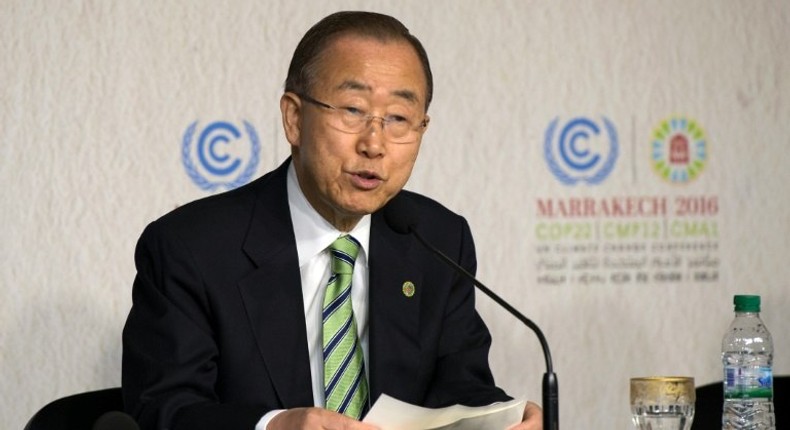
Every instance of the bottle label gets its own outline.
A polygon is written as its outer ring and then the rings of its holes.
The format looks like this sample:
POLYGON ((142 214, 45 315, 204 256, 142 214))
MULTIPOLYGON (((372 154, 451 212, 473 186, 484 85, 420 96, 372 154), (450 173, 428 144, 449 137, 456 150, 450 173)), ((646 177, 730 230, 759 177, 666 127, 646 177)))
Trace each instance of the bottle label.
POLYGON ((724 395, 725 398, 772 398, 773 394, 772 371, 771 367, 753 367, 725 366, 724 395))

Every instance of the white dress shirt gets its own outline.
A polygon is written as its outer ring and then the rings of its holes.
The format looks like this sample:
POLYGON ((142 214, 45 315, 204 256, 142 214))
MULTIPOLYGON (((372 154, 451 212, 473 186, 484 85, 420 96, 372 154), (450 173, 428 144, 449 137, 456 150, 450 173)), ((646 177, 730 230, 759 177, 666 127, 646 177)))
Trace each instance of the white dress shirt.
MULTIPOLYGON (((301 279, 314 403, 315 406, 324 407, 325 403, 323 372, 322 316, 324 292, 330 276, 330 266, 331 256, 328 248, 339 236, 346 233, 352 235, 362 246, 355 263, 352 281, 352 303, 365 362, 368 363, 368 263, 371 215, 364 216, 351 232, 341 232, 329 223, 310 205, 299 186, 293 163, 288 167, 287 186, 288 202, 296 241, 301 279)), ((255 430, 264 430, 272 418, 284 410, 273 410, 264 415, 256 425, 255 430)))

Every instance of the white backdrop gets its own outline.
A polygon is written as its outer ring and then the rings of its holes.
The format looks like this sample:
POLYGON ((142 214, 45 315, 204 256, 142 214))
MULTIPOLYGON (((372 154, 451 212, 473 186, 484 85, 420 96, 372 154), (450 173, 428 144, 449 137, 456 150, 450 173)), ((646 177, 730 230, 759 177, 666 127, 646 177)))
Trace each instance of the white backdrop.
MULTIPOLYGON (((423 41, 431 58, 436 84, 431 125, 409 188, 429 195, 469 218, 479 251, 479 277, 542 326, 550 343, 559 380, 562 428, 629 429, 628 378, 641 375, 678 374, 694 376, 699 384, 720 380, 720 339, 732 316, 731 295, 744 291, 763 295, 763 318, 775 336, 775 373, 790 374, 789 317, 790 202, 786 185, 790 179, 790 2, 721 0, 399 1, 370 0, 325 2, 176 0, 163 2, 5 0, 0 8, 0 285, 0 428, 20 428, 36 410, 56 397, 120 384, 120 333, 130 305, 134 244, 144 225, 174 207, 207 194, 192 182, 181 163, 182 139, 189 124, 223 120, 254 125, 260 140, 258 175, 279 164, 289 152, 280 128, 278 101, 290 56, 303 32, 321 17, 340 9, 364 9, 394 14, 423 41), (544 155, 549 123, 581 116, 607 119, 617 127, 619 157, 603 182, 566 185, 553 175, 544 155), (658 176, 650 166, 655 127, 666 118, 691 118, 703 126, 707 152, 703 172, 693 181, 674 185, 658 176), (669 209, 659 216, 547 215, 537 201, 559 204, 583 197, 616 202, 635 195, 666 199, 669 209), (635 222, 662 231, 658 236, 609 237, 606 228, 635 222), (677 206, 699 198, 716 205, 707 213, 679 214, 677 206), (590 227, 596 236, 540 235, 544 228, 576 228, 590 227), (599 251, 568 252, 571 246, 598 243, 599 251), (691 224, 706 229, 699 236, 681 228, 691 224), (649 247, 644 253, 628 251, 633 244, 649 247), (678 269, 669 276, 660 261, 678 269)), ((483 296, 478 304, 495 337, 491 360, 498 382, 512 394, 540 400, 540 382, 544 367, 537 340, 483 296)))

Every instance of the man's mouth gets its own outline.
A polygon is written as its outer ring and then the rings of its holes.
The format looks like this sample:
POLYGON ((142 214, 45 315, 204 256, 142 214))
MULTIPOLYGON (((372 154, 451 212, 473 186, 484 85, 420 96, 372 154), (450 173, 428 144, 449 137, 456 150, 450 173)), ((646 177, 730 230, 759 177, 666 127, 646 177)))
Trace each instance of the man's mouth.
POLYGON ((361 178, 369 180, 374 179, 381 179, 376 173, 367 171, 360 171, 362 172, 357 172, 356 175, 361 177, 361 178))
POLYGON ((355 186, 361 189, 366 190, 371 190, 377 188, 383 181, 381 177, 376 173, 372 171, 357 171, 352 174, 352 181, 355 186))

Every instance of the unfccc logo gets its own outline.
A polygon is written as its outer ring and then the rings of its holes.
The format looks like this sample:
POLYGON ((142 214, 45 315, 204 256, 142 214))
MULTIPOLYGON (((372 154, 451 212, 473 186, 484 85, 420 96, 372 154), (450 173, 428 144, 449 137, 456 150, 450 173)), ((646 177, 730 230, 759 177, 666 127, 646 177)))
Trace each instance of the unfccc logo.
POLYGON ((574 185, 580 181, 593 185, 600 183, 611 173, 618 156, 619 151, 617 134, 614 125, 606 118, 602 116, 601 125, 588 118, 582 117, 576 117, 564 124, 560 124, 559 118, 555 118, 549 125, 545 134, 544 149, 544 157, 551 172, 563 183, 567 185, 574 185))
POLYGON ((196 140, 195 136, 198 129, 198 120, 189 125, 183 136, 182 147, 182 162, 187 173, 194 183, 204 190, 213 191, 220 187, 230 190, 248 182, 255 172, 259 161, 260 143, 254 127, 248 121, 243 121, 244 134, 232 123, 221 121, 211 123, 201 130, 196 140))

